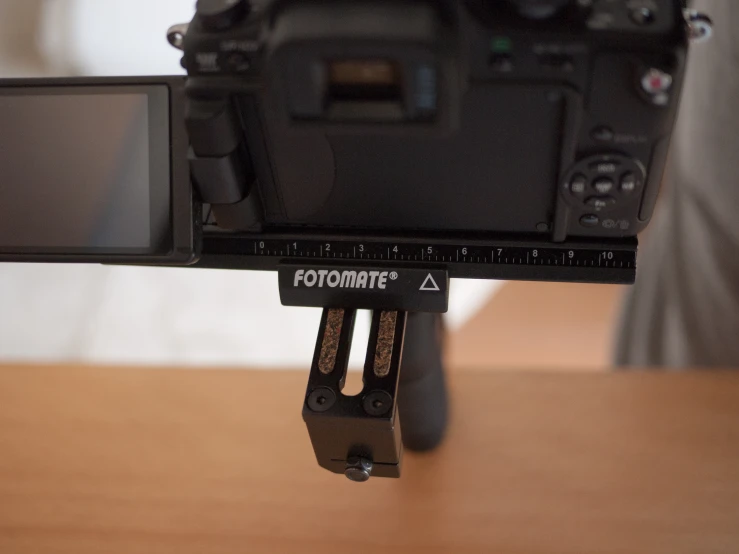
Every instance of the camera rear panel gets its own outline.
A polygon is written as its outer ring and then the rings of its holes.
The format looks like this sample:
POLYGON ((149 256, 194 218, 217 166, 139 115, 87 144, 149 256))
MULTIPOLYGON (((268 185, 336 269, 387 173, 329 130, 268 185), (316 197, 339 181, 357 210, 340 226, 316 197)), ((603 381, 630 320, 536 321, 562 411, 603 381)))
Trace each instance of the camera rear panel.
POLYGON ((635 276, 636 237, 652 217, 678 106, 688 48, 679 0, 642 3, 605 1, 557 3, 566 6, 556 17, 534 21, 518 14, 512 2, 399 2, 392 5, 369 1, 322 4, 318 13, 305 1, 280 1, 227 32, 264 43, 264 51, 255 50, 249 66, 232 67, 227 56, 210 67, 199 66, 195 54, 213 35, 194 33, 186 53, 193 97, 217 89, 234 94, 244 123, 264 218, 254 218, 249 200, 228 206, 213 205, 215 226, 206 238, 205 264, 223 263, 272 269, 282 259, 298 257, 320 260, 340 256, 353 262, 366 260, 364 251, 388 262, 445 264, 453 276, 464 277, 630 282, 635 276), (404 94, 401 84, 417 82, 413 68, 424 69, 434 59, 437 120, 417 118, 419 97, 428 104, 427 93, 404 94), (407 243, 406 254, 398 261, 393 249, 407 243), (398 23, 406 8, 414 12, 405 25, 398 23), (271 24, 261 28, 256 22, 267 13, 271 24), (331 110, 332 102, 342 102, 343 110, 331 110), (335 10, 329 26, 325 11, 335 10))

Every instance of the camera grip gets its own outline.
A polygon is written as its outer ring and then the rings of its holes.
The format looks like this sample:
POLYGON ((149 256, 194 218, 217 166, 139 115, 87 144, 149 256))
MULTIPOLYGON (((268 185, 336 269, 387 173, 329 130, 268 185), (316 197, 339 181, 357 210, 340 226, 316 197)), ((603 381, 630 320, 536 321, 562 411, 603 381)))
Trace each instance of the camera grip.
POLYGON ((398 393, 398 407, 402 429, 403 446, 413 451, 427 451, 435 448, 440 444, 444 436, 448 421, 448 396, 443 365, 443 323, 441 314, 421 313, 408 313, 404 348, 398 393))

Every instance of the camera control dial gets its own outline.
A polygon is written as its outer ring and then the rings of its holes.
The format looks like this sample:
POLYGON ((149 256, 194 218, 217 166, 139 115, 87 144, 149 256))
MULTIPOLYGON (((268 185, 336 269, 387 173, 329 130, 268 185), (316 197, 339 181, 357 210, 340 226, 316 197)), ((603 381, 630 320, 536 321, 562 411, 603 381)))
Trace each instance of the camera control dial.
MULTIPOLYGON (((536 20, 547 19, 555 15, 564 8, 574 3, 573 0, 507 0, 508 3, 514 6, 518 13, 524 18, 536 20)), ((578 5, 589 5, 591 1, 578 1, 578 5)))
POLYGON ((248 0, 197 0, 196 11, 201 24, 205 30, 213 32, 223 31, 233 27, 246 17, 250 10, 250 4, 248 0))
POLYGON ((610 211, 624 205, 638 200, 646 179, 646 171, 641 162, 632 158, 618 154, 593 156, 580 161, 569 171, 564 182, 564 190, 565 196, 569 203, 588 212, 602 213, 610 211))

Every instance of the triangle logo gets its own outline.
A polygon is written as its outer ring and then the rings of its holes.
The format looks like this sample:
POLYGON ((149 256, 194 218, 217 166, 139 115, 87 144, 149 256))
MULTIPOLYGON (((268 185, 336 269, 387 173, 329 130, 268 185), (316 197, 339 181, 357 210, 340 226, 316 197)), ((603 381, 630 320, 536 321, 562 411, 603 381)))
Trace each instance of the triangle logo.
POLYGON ((439 292, 440 289, 430 272, 421 286, 420 291, 432 291, 439 292))

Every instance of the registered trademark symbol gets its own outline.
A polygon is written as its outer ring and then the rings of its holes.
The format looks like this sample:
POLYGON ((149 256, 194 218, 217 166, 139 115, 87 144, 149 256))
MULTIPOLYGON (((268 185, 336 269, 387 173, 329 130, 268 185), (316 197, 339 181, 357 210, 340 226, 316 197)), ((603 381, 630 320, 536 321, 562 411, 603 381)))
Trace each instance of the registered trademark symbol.
POLYGON ((399 276, 397 272, 391 272, 390 275, 390 279, 394 281, 398 279, 399 276))

